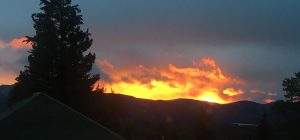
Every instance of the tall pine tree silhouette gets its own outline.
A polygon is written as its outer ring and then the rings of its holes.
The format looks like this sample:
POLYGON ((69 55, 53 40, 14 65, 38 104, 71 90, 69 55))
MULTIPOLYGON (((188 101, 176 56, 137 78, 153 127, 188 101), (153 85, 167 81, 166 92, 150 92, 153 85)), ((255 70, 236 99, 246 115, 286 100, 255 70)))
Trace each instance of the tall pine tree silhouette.
POLYGON ((36 92, 43 92, 68 103, 73 102, 91 92, 93 84, 99 79, 99 75, 94 75, 90 74, 95 58, 95 54, 89 53, 87 51, 92 44, 89 31, 84 31, 80 28, 83 23, 82 15, 80 15, 81 10, 79 9, 78 5, 71 5, 71 0, 40 0, 41 12, 32 14, 32 18, 34 23, 34 28, 36 32, 35 36, 26 38, 28 42, 32 43, 32 49, 28 52, 30 53, 28 57, 29 65, 24 68, 20 73, 20 75, 16 78, 17 82, 14 86, 11 96, 11 102, 15 102, 31 95, 36 92))

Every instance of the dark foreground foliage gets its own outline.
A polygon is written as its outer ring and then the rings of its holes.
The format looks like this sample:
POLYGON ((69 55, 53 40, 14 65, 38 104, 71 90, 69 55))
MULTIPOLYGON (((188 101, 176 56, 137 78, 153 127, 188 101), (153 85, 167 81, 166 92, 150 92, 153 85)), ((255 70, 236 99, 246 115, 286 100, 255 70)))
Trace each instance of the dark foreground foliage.
POLYGON ((29 65, 24 67, 26 68, 21 71, 19 76, 16 78, 17 82, 14 86, 11 92, 11 103, 13 103, 30 96, 34 93, 39 92, 43 92, 64 102, 71 105, 76 105, 82 98, 86 98, 87 94, 91 93, 94 83, 99 79, 99 75, 93 75, 89 73, 95 60, 95 54, 85 52, 92 46, 92 40, 88 31, 83 31, 80 26, 83 24, 82 17, 78 5, 71 5, 71 0, 40 0, 41 12, 33 14, 32 17, 34 24, 35 36, 31 37, 27 37, 27 41, 32 44, 32 49, 28 52, 30 53, 28 57, 29 65))

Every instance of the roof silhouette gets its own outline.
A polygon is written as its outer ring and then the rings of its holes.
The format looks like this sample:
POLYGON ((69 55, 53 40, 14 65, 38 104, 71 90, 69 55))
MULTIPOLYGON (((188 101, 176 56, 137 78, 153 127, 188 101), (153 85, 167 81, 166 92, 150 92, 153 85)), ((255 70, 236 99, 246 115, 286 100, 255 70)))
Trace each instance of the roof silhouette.
POLYGON ((110 140, 122 140, 124 139, 117 134, 85 116, 59 101, 47 95, 42 93, 38 93, 18 103, 5 112, 0 113, 0 139, 11 139, 50 140, 85 140, 97 140, 101 139, 110 140))

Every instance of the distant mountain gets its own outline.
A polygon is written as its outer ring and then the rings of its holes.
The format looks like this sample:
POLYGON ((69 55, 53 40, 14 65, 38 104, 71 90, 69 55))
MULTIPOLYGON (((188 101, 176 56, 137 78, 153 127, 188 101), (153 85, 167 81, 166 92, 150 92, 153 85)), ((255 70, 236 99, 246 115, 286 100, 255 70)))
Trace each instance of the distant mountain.
POLYGON ((254 102, 248 101, 240 101, 228 104, 224 104, 210 103, 203 101, 188 99, 163 100, 148 100, 136 98, 118 94, 110 94, 106 96, 118 97, 116 98, 121 98, 125 101, 122 102, 125 107, 129 109, 128 114, 130 118, 144 118, 149 117, 149 114, 156 116, 166 115, 170 114, 182 118, 182 119, 191 117, 198 113, 203 113, 202 110, 206 111, 208 116, 212 116, 210 118, 213 122, 224 123, 246 123, 257 124, 261 118, 264 113, 268 113, 271 109, 271 104, 262 104, 254 102))
MULTIPOLYGON (((229 104, 222 104, 210 103, 202 101, 187 99, 165 100, 146 100, 118 94, 105 94, 97 101, 92 102, 98 102, 97 108, 100 110, 109 110, 103 114, 110 114, 109 117, 110 118, 117 122, 115 131, 116 131, 128 139, 143 139, 147 140, 154 139, 198 139, 199 137, 202 139, 223 139, 229 137, 233 139, 241 139, 245 137, 249 137, 256 138, 256 127, 261 119, 263 114, 266 113, 271 112, 271 108, 269 104, 263 104, 247 101, 242 101, 229 104), (245 124, 249 124, 251 125, 237 126, 236 123, 245 124), (200 132, 205 132, 205 137, 201 136, 200 132)), ((105 124, 107 121, 99 119, 104 116, 92 114, 93 119, 105 124)), ((94 104, 90 106, 96 106, 94 104)))
MULTIPOLYGON (((111 114, 107 116, 117 122, 116 128, 120 130, 115 130, 126 138, 129 139, 143 139, 147 140, 156 139, 198 139, 197 135, 201 132, 205 132, 206 137, 198 136, 202 139, 219 140, 229 139, 234 140, 242 140, 246 138, 253 139, 257 139, 257 128, 264 114, 267 114, 269 122, 273 125, 274 137, 281 139, 292 139, 299 133, 289 133, 291 129, 299 130, 300 125, 293 124, 294 121, 289 121, 293 118, 296 122, 300 119, 300 115, 298 112, 288 111, 287 113, 283 114, 276 112, 272 109, 272 104, 261 104, 249 101, 243 101, 227 104, 222 104, 210 103, 202 101, 187 99, 165 100, 146 100, 118 94, 106 94, 101 97, 103 99, 92 102, 97 102, 97 109, 101 112, 100 110, 109 110, 103 114, 111 114)), ((93 119, 102 118, 94 114, 95 115, 93 119)), ((102 123, 106 123, 102 119, 102 123)), ((94 104, 90 106, 96 106, 94 104)), ((97 120, 101 122, 101 119, 97 120)))
POLYGON ((216 105, 214 109, 211 114, 212 118, 216 122, 221 123, 219 122, 226 123, 243 123, 254 124, 258 124, 263 114, 269 112, 271 108, 270 109, 270 104, 261 104, 249 101, 238 101, 240 102, 236 102, 228 104, 220 105, 216 105))

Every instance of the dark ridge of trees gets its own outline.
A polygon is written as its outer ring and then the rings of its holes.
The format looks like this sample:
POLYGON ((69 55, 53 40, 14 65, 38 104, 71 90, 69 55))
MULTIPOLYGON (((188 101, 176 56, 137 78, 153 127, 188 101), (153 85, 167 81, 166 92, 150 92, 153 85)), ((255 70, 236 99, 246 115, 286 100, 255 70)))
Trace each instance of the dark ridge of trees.
POLYGON ((82 102, 87 95, 91 93, 94 83, 99 79, 99 75, 94 75, 90 73, 93 64, 95 60, 95 54, 86 51, 91 47, 93 41, 90 37, 90 34, 88 30, 84 31, 80 28, 83 23, 82 15, 80 15, 81 10, 80 10, 78 5, 71 5, 71 0, 40 0, 41 12, 32 14, 32 19, 34 23, 35 35, 32 37, 27 37, 27 42, 32 44, 32 48, 29 52, 28 60, 30 65, 24 67, 24 68, 16 79, 17 81, 14 85, 10 95, 11 95, 10 102, 13 103, 23 99, 37 92, 43 92, 60 100, 68 104, 79 105, 78 101, 82 102))

